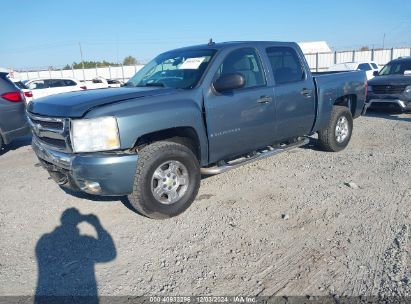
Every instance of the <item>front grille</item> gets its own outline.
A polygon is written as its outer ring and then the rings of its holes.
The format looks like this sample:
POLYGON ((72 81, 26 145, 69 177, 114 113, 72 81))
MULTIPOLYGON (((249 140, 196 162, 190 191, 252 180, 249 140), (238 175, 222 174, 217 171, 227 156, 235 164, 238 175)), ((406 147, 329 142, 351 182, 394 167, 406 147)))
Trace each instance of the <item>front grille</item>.
POLYGON ((404 85, 374 85, 373 84, 372 89, 375 94, 400 94, 404 92, 406 86, 404 85))
POLYGON ((41 140, 40 141, 47 143, 49 145, 57 147, 60 149, 64 149, 66 148, 66 144, 65 140, 59 139, 50 138, 46 137, 39 137, 37 138, 41 140))
POLYGON ((66 152, 71 152, 71 146, 69 132, 69 120, 64 118, 47 117, 43 116, 36 115, 28 112, 27 114, 28 118, 33 134, 39 142, 43 144, 48 146, 53 149, 66 152))
POLYGON ((42 121, 34 119, 31 119, 31 121, 35 124, 37 124, 43 127, 44 128, 62 130, 63 128, 64 127, 62 122, 50 121, 42 121))

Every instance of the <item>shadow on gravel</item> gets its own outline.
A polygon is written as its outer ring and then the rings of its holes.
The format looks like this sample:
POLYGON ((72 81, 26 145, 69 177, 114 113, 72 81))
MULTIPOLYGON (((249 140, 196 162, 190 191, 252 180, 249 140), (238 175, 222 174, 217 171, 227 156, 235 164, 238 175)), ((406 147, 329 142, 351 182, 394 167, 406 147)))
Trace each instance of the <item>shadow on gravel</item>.
POLYGON ((411 122, 411 113, 405 113, 406 117, 399 117, 398 115, 402 114, 401 113, 389 111, 390 110, 378 110, 380 111, 374 110, 368 110, 365 116, 368 117, 378 118, 382 118, 390 120, 399 121, 411 122))
POLYGON ((61 225, 57 227, 51 232, 43 235, 37 243, 35 251, 38 264, 38 278, 35 298, 34 303, 38 304, 43 303, 99 303, 97 285, 95 274, 95 264, 108 262, 116 259, 116 250, 115 245, 111 236, 102 226, 97 216, 90 214, 86 215, 82 214, 75 208, 69 208, 62 213, 61 220, 61 225), (85 235, 80 235, 78 224, 83 222, 87 223, 94 227, 97 234, 97 238, 85 235))
POLYGON ((7 153, 8 152, 16 150, 22 147, 31 145, 31 136, 23 136, 25 137, 21 137, 17 138, 10 143, 11 144, 6 145, 1 149, 0 150, 0 156, 7 153))
POLYGON ((123 205, 131 211, 138 214, 142 216, 144 216, 135 209, 131 204, 127 196, 101 196, 89 194, 82 192, 78 192, 62 187, 60 187, 64 192, 70 195, 81 199, 85 199, 96 202, 116 202, 120 201, 123 205))
POLYGON ((327 152, 322 149, 321 149, 320 145, 319 140, 315 138, 309 137, 309 143, 298 148, 305 149, 307 149, 322 152, 327 152))

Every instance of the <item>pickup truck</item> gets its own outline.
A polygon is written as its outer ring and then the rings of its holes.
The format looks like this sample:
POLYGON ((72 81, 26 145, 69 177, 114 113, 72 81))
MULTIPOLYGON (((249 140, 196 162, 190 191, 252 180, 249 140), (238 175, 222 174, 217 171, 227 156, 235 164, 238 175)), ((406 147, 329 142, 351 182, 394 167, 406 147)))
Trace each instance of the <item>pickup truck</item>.
POLYGON ((336 73, 313 76, 297 43, 271 42, 239 42, 211 43, 164 52, 147 64, 121 88, 68 93, 39 99, 29 105, 27 113, 33 133, 32 146, 42 165, 59 185, 92 194, 105 196, 126 195, 134 208, 147 217, 159 219, 175 216, 186 210, 194 200, 198 192, 202 176, 220 173, 238 166, 306 144, 308 136, 318 133, 319 142, 325 151, 340 151, 348 145, 353 131, 353 119, 361 115, 366 97, 366 74, 362 71, 336 73))

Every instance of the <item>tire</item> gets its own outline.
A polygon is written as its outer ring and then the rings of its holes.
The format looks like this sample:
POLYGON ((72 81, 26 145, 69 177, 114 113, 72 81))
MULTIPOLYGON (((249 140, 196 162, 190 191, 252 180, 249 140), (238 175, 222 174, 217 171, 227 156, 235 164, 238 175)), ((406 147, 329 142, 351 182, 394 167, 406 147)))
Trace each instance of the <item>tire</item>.
POLYGON ((334 106, 332 110, 331 117, 327 128, 318 132, 318 136, 321 147, 326 151, 333 152, 337 152, 342 150, 347 147, 351 137, 353 129, 353 120, 352 115, 350 111, 347 107, 341 106, 334 106), (340 127, 344 125, 344 128, 340 127))
POLYGON ((193 202, 199 190, 201 178, 199 162, 193 152, 186 146, 182 144, 168 141, 161 141, 150 144, 139 151, 139 157, 134 182, 133 192, 128 197, 131 205, 140 213, 150 218, 157 219, 164 219, 179 215, 187 209, 193 202))

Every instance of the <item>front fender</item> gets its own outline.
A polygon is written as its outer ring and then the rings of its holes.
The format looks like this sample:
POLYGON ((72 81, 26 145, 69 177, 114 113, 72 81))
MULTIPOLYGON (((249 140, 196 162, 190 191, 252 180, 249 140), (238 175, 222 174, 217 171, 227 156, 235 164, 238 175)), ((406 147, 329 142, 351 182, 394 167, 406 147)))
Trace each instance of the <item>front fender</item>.
POLYGON ((199 140, 201 152, 201 165, 207 164, 208 158, 208 143, 202 113, 202 96, 201 91, 185 91, 175 95, 158 96, 139 99, 133 99, 95 109, 88 113, 87 118, 106 116, 116 116, 119 129, 121 145, 121 149, 125 150, 134 147, 137 139, 144 135, 151 133, 178 127, 189 127, 195 130, 199 140))

